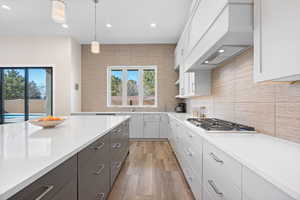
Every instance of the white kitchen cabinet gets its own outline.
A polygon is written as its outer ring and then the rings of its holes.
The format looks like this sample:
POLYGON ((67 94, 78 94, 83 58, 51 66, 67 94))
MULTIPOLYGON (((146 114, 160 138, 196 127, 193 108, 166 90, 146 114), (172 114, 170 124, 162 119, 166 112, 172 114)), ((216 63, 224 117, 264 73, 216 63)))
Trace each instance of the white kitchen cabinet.
POLYGON ((300 0, 254 0, 254 79, 256 82, 269 81, 293 81, 300 80, 300 69, 299 65, 300 61, 299 51, 300 41, 300 25, 299 21, 300 15, 300 0))
POLYGON ((242 176, 243 182, 243 199, 256 200, 285 200, 292 200, 294 199, 290 197, 285 194, 270 183, 266 181, 248 168, 244 167, 243 170, 242 176))
POLYGON ((154 139, 160 138, 159 137, 159 125, 160 123, 156 121, 144 121, 144 127, 143 134, 143 138, 154 139))
POLYGON ((199 4, 191 21, 191 27, 189 33, 190 43, 189 43, 191 50, 206 32, 213 23, 214 21, 218 16, 218 15, 228 2, 227 0, 202 0, 199 4))
POLYGON ((143 138, 144 124, 143 118, 143 114, 133 114, 132 116, 131 114, 130 127, 130 138, 143 138))
POLYGON ((161 114, 159 129, 159 137, 163 139, 165 139, 169 138, 170 131, 169 118, 167 114, 161 114))

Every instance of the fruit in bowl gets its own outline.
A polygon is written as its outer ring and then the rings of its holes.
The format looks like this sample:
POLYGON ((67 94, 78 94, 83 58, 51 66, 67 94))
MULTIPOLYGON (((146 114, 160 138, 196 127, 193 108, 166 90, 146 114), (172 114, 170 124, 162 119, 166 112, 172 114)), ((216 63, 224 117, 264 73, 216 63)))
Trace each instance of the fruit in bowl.
POLYGON ((46 116, 48 117, 45 117, 37 119, 29 120, 29 123, 35 125, 35 126, 39 126, 45 128, 53 128, 60 124, 61 124, 67 119, 58 117, 50 116, 46 116))

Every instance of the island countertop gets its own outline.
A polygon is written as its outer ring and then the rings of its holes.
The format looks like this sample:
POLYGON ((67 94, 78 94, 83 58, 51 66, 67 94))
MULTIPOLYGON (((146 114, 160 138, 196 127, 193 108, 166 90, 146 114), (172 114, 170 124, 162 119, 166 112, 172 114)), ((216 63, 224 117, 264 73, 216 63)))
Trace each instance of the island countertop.
POLYGON ((129 118, 129 116, 72 116, 67 119, 65 123, 53 129, 44 129, 32 125, 26 122, 22 123, 9 124, 0 126, 0 200, 5 200, 30 184, 74 155, 129 118))

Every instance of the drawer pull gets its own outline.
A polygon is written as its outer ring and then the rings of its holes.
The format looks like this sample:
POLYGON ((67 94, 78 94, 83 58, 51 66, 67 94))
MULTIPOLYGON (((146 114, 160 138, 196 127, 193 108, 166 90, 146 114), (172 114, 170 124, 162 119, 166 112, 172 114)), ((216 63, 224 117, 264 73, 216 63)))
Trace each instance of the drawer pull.
POLYGON ((188 149, 187 148, 188 155, 191 157, 193 157, 194 153, 193 153, 188 149))
POLYGON ((120 162, 116 162, 115 164, 115 168, 119 169, 121 167, 122 163, 120 162))
POLYGON ((101 193, 98 195, 96 196, 99 196, 99 200, 104 200, 105 194, 106 193, 101 192, 103 193, 101 193))
POLYGON ((121 148, 122 145, 120 143, 116 143, 112 145, 113 150, 114 149, 118 149, 121 148))
POLYGON ((223 196, 223 193, 219 191, 213 180, 208 180, 209 185, 210 185, 216 194, 220 196, 223 196))
POLYGON ((211 152, 209 155, 217 162, 221 164, 224 164, 224 161, 218 158, 215 154, 211 152))
POLYGON ((95 172, 93 173, 96 175, 100 175, 105 167, 105 165, 104 164, 100 165, 100 168, 95 172))
POLYGON ((103 148, 105 144, 104 142, 101 142, 101 144, 97 146, 93 147, 92 148, 92 149, 97 151, 103 148))
POLYGON ((45 187, 45 189, 43 193, 41 194, 36 198, 34 199, 37 200, 42 200, 49 192, 53 190, 54 186, 55 185, 46 185, 42 187, 45 187))

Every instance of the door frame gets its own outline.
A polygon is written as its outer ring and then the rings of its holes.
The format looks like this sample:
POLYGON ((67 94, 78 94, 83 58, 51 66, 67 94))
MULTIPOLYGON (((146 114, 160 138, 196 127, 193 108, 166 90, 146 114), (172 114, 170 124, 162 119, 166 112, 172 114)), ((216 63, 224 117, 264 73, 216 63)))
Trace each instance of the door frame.
POLYGON ((51 86, 50 90, 51 96, 51 103, 50 114, 53 115, 53 67, 37 66, 38 67, 31 66, 33 67, 15 67, 11 66, 13 67, 0 67, 0 86, 1 84, 0 91, 0 124, 4 124, 5 123, 4 118, 4 97, 3 93, 4 89, 4 84, 2 84, 4 81, 4 70, 11 69, 20 69, 24 70, 25 75, 24 102, 24 121, 28 121, 29 119, 29 104, 28 85, 29 75, 28 70, 33 69, 44 69, 50 72, 51 76, 51 86))

